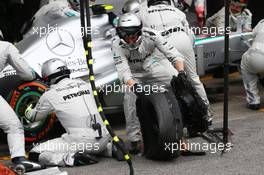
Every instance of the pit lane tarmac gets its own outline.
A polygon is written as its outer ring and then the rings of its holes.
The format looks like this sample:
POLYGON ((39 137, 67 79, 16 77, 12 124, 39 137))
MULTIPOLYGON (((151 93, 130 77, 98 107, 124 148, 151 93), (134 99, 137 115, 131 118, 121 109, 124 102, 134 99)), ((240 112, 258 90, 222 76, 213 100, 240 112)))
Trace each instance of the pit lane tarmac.
MULTIPOLYGON (((264 158, 263 154, 264 148, 263 144, 264 142, 264 104, 262 104, 262 108, 258 111, 253 111, 246 108, 246 102, 245 95, 241 78, 239 74, 234 74, 230 76, 229 97, 229 128, 234 134, 232 137, 233 148, 222 156, 220 151, 215 152, 211 150, 204 150, 207 152, 206 156, 196 156, 184 157, 182 156, 172 161, 165 162, 149 160, 143 157, 137 156, 132 157, 136 175, 160 175, 169 174, 167 175, 177 174, 194 175, 192 174, 203 175, 256 175, 263 174, 263 166, 264 158)), ((120 175, 129 174, 128 165, 124 162, 119 162, 111 158, 102 158, 98 164, 80 167, 73 167, 61 168, 61 170, 67 171, 69 175, 73 175, 77 174, 82 175, 86 174, 101 175, 120 175)), ((223 110, 223 93, 208 95, 214 112, 214 126, 222 126, 223 110)), ((125 123, 122 118, 120 123, 120 116, 116 116, 111 121, 115 130, 120 137, 126 140, 125 123)), ((206 77, 202 79, 206 87, 219 87, 223 86, 223 79, 213 79, 210 77, 206 77)), ((0 162, 9 165, 7 145, 0 144, 0 162)), ((200 138, 196 138, 194 139, 189 139, 190 143, 208 143, 200 138)), ((263 90, 261 87, 260 91, 263 95, 263 90)))

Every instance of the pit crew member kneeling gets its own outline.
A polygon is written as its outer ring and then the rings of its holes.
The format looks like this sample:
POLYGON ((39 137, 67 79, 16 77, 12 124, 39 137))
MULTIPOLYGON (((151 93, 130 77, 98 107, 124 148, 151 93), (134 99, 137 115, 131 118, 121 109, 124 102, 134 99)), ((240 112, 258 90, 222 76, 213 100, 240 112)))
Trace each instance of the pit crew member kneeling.
POLYGON ((29 159, 42 162, 42 164, 54 166, 54 165, 61 166, 74 166, 93 164, 98 162, 97 156, 115 157, 119 160, 123 160, 122 155, 112 144, 110 136, 103 123, 98 112, 90 84, 80 79, 70 79, 70 70, 67 68, 66 63, 59 59, 52 59, 45 62, 42 66, 42 77, 52 86, 40 97, 39 101, 33 110, 29 106, 24 115, 31 121, 38 121, 49 116, 47 115, 54 111, 58 119, 66 131, 61 137, 39 144, 32 149, 29 154, 29 159))

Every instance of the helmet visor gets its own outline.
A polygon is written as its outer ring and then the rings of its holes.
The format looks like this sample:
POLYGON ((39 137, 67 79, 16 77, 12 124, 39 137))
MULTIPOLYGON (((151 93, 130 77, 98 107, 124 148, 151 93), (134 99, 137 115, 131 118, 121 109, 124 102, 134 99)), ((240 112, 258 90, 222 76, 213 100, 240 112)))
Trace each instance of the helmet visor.
POLYGON ((138 32, 132 35, 127 36, 123 38, 125 42, 129 44, 133 44, 137 42, 140 36, 141 31, 138 32))
POLYGON ((117 34, 118 34, 120 38, 125 40, 127 37, 127 39, 131 37, 133 37, 133 39, 136 35, 138 38, 141 34, 141 30, 142 26, 140 24, 140 26, 124 27, 117 27, 117 34))

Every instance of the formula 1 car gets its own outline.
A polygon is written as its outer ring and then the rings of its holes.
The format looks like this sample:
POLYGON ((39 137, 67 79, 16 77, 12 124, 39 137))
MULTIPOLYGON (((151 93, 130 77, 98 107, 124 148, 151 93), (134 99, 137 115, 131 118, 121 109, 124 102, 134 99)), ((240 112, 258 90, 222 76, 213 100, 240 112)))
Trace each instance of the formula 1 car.
MULTIPOLYGON (((106 113, 114 113, 122 110, 123 93, 114 93, 111 85, 116 85, 120 84, 111 51, 111 40, 116 30, 109 24, 109 17, 107 13, 91 15, 91 20, 92 28, 88 29, 84 29, 80 28, 80 21, 79 17, 73 17, 66 19, 60 19, 42 28, 35 28, 32 34, 21 41, 16 45, 23 57, 37 74, 41 76, 41 65, 47 60, 54 58, 59 58, 64 60, 71 71, 71 75, 74 79, 78 77, 88 81, 88 72, 82 38, 83 31, 92 32, 94 65, 96 85, 98 88, 99 94, 106 113)), ((6 67, 0 74, 0 85, 1 83, 0 93, 10 104, 17 114, 23 124, 25 131, 26 142, 33 142, 44 139, 56 122, 56 118, 53 114, 42 121, 32 123, 24 119, 24 111, 31 103, 36 103, 41 95, 48 87, 45 83, 37 80, 32 82, 24 82, 15 75, 15 70, 11 67, 6 67)), ((200 76, 210 73, 219 73, 218 69, 224 61, 224 36, 197 39, 195 43, 195 50, 197 61, 197 69, 200 76)), ((230 37, 230 63, 239 63, 241 56, 247 49, 246 41, 251 38, 251 33, 245 33, 241 34, 232 34, 230 37)))

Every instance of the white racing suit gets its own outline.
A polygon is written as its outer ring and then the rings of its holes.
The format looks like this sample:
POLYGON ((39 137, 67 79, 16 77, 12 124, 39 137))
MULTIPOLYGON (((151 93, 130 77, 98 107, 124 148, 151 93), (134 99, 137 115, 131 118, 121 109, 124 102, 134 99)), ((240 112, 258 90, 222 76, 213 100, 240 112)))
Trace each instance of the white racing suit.
POLYGON ((74 159, 73 155, 78 151, 107 156, 112 156, 112 147, 111 138, 98 112, 90 84, 80 79, 74 79, 64 78, 56 84, 52 85, 40 98, 35 108, 31 110, 27 116, 31 121, 37 121, 47 117, 51 112, 55 112, 58 119, 66 131, 67 132, 60 137, 40 144, 34 147, 30 152, 36 153, 40 153, 39 158, 40 163, 47 165, 70 166, 74 166, 74 159), (100 124, 102 133, 100 138, 99 132, 93 128, 93 124, 97 123, 100 124))
MULTIPOLYGON (((13 110, 8 103, 4 100, 2 96, 0 96, 0 128, 4 130, 5 133, 7 133, 7 137, 9 149, 10 150, 11 158, 25 156, 24 130, 23 127, 14 111, 13 110)), ((25 80, 28 81, 35 79, 35 75, 31 70, 31 69, 28 65, 21 57, 18 50, 11 43, 3 41, 0 41, 0 71, 2 71, 8 64, 12 66, 16 71, 17 75, 18 75, 25 80)))
POLYGON ((241 67, 243 81, 247 97, 247 103, 251 105, 260 104, 260 99, 258 87, 257 87, 259 79, 258 74, 263 75, 264 73, 264 20, 263 20, 258 23, 258 25, 254 28, 253 33, 254 39, 252 45, 246 53, 242 56, 241 67))
MULTIPOLYGON (((194 36, 192 32, 189 28, 188 22, 187 22, 185 14, 176 8, 172 6, 168 5, 155 5, 145 9, 143 5, 140 11, 140 16, 142 20, 144 26, 149 27, 156 30, 160 32, 164 39, 168 41, 170 45, 172 45, 182 54, 185 61, 185 70, 189 79, 204 102, 209 106, 209 102, 204 88, 197 74, 196 67, 196 63, 194 51, 192 46, 194 42, 194 36)), ((162 57, 162 55, 158 54, 158 57, 162 57)))
MULTIPOLYGON (((249 31, 251 30, 252 15, 250 11, 251 10, 245 9, 239 14, 232 14, 230 11, 230 23, 229 25, 232 31, 236 32, 249 31)), ((217 13, 210 17, 206 20, 206 26, 211 27, 221 28, 221 30, 223 30, 225 26, 225 8, 223 7, 222 9, 217 12, 217 13)))
POLYGON ((24 38, 29 36, 33 34, 38 34, 42 36, 44 36, 53 30, 59 30, 55 27, 59 27, 56 25, 52 27, 47 25, 51 24, 54 21, 59 19, 62 18, 67 18, 77 16, 79 16, 79 13, 70 8, 67 0, 60 0, 56 1, 52 1, 45 5, 40 8, 36 13, 33 18, 32 29, 27 32, 24 36, 24 38))
MULTIPOLYGON (((113 42, 112 49, 114 56, 116 66, 121 82, 126 84, 129 79, 134 79, 138 83, 142 85, 148 85, 169 86, 173 75, 175 75, 174 66, 171 66, 169 69, 159 62, 162 59, 166 59, 165 57, 159 58, 154 54, 155 49, 157 49, 165 55, 171 63, 173 65, 175 65, 176 61, 183 61, 183 56, 172 46, 162 38, 158 32, 148 28, 143 28, 142 41, 138 49, 130 50, 118 37, 114 38, 113 42)), ((126 118, 126 128, 129 140, 133 142, 141 140, 140 124, 136 115, 136 103, 135 105, 136 97, 133 92, 126 92, 124 99, 124 110, 126 118)))

